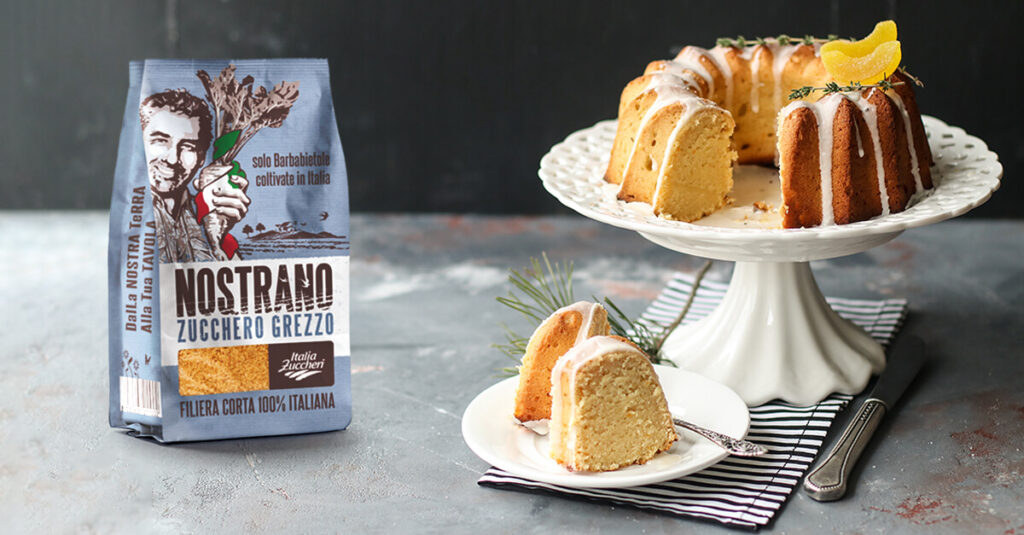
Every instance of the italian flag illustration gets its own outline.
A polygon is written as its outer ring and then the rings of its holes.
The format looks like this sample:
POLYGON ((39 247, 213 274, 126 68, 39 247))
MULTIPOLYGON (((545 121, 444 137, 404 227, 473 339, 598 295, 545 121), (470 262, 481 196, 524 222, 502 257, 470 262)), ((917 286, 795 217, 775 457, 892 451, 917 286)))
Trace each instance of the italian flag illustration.
MULTIPOLYGON (((218 231, 218 228, 222 228, 223 222, 216 214, 208 222, 203 220, 213 209, 212 203, 205 198, 205 190, 200 190, 195 197, 197 222, 205 228, 209 238, 216 240, 219 234, 223 234, 217 245, 226 255, 229 259, 234 257, 238 249, 238 242, 232 235, 226 232, 218 231)), ((216 139, 213 144, 214 148, 213 161, 219 161, 238 141, 240 131, 235 130, 216 139)), ((228 178, 227 182, 232 188, 239 189, 238 185, 231 177, 239 176, 246 179, 246 175, 237 160, 230 160, 232 168, 227 174, 228 178)), ((203 184, 204 189, 207 184, 203 184)))

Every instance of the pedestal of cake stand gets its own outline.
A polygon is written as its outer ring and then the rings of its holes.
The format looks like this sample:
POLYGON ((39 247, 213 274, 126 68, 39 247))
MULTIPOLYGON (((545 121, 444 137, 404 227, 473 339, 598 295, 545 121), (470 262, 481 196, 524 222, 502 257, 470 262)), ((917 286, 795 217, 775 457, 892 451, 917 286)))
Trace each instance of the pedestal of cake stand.
POLYGON ((872 374, 882 371, 885 361, 883 348, 864 331, 833 311, 818 288, 808 262, 742 262, 736 262, 729 288, 721 303, 712 314, 701 320, 678 328, 668 338, 663 347, 663 354, 682 368, 699 373, 731 387, 752 407, 777 398, 801 405, 813 404, 833 392, 854 394, 863 390, 872 374))
POLYGON ((885 366, 884 349, 862 329, 839 316, 826 301, 815 280, 808 261, 858 254, 890 241, 901 234, 902 230, 868 232, 849 225, 842 229, 823 227, 791 233, 771 231, 729 235, 719 229, 694 226, 685 232, 639 231, 644 238, 674 251, 697 256, 736 262, 729 288, 719 306, 707 317, 676 329, 661 348, 664 356, 683 368, 703 375, 731 387, 751 407, 778 398, 801 406, 816 403, 834 392, 856 394, 863 390, 873 374, 881 371, 885 366))

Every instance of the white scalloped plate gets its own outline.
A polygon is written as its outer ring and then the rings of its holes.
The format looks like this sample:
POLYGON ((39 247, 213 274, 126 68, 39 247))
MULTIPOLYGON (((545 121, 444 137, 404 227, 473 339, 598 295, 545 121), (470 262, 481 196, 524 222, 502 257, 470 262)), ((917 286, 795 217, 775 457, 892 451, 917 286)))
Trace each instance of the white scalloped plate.
POLYGON ((616 120, 603 121, 570 135, 542 158, 539 174, 546 189, 562 203, 585 216, 615 226, 636 231, 655 242, 675 250, 709 258, 737 261, 805 261, 846 255, 865 250, 885 242, 907 229, 930 224, 961 215, 985 202, 999 186, 1003 169, 996 156, 983 141, 932 117, 922 116, 935 162, 931 172, 936 188, 919 198, 905 211, 851 224, 797 229, 768 229, 712 227, 667 220, 629 208, 625 202, 617 200, 603 179, 615 133, 616 120))
MULTIPOLYGON (((699 471, 718 462, 728 455, 723 449, 690 431, 677 427, 680 438, 668 451, 660 453, 644 465, 635 465, 607 472, 570 472, 550 458, 548 437, 537 434, 515 423, 513 418, 514 394, 519 377, 513 377, 493 385, 482 392, 467 406, 462 419, 463 437, 470 449, 483 460, 515 475, 543 482, 575 488, 621 488, 666 481, 699 471)), ((746 405, 738 395, 726 386, 692 372, 672 367, 654 365, 673 416, 737 438, 745 437, 750 427, 750 415, 746 405)))

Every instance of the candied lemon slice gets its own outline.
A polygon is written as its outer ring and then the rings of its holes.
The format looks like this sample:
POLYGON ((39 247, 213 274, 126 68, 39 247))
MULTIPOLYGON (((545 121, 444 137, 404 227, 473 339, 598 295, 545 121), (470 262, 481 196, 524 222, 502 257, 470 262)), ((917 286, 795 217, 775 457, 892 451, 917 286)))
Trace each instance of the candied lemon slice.
POLYGON ((860 57, 852 57, 839 50, 834 50, 821 53, 821 59, 826 69, 835 81, 841 84, 861 83, 866 85, 877 83, 893 73, 899 66, 901 59, 900 41, 890 41, 881 44, 870 54, 860 57))
POLYGON ((897 27, 894 21, 890 20, 878 22, 870 35, 858 41, 839 40, 831 41, 822 45, 820 51, 822 54, 832 51, 840 51, 851 57, 860 57, 865 56, 871 53, 880 45, 885 42, 897 40, 897 27))

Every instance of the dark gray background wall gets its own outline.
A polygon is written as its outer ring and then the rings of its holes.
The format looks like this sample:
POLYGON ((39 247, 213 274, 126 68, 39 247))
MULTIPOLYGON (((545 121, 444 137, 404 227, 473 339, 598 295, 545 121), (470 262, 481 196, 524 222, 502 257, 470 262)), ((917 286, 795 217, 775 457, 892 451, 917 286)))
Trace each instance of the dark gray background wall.
POLYGON ((328 57, 336 110, 348 162, 353 210, 547 213, 565 210, 541 188, 536 172, 540 156, 569 133, 615 115, 620 89, 653 59, 667 58, 684 43, 711 46, 719 36, 823 35, 863 36, 881 19, 894 18, 899 25, 905 64, 927 84, 918 94, 921 109, 984 139, 1005 165, 1003 188, 975 216, 1020 217, 1024 191, 1016 172, 1024 170, 1024 137, 1022 133, 1020 28, 1024 19, 1024 2, 895 1, 727 1, 617 2, 610 0, 550 2, 390 1, 305 2, 301 1, 4 1, 0 8, 2 139, 0 143, 0 209, 102 209, 108 206, 130 60, 160 57, 328 57))

